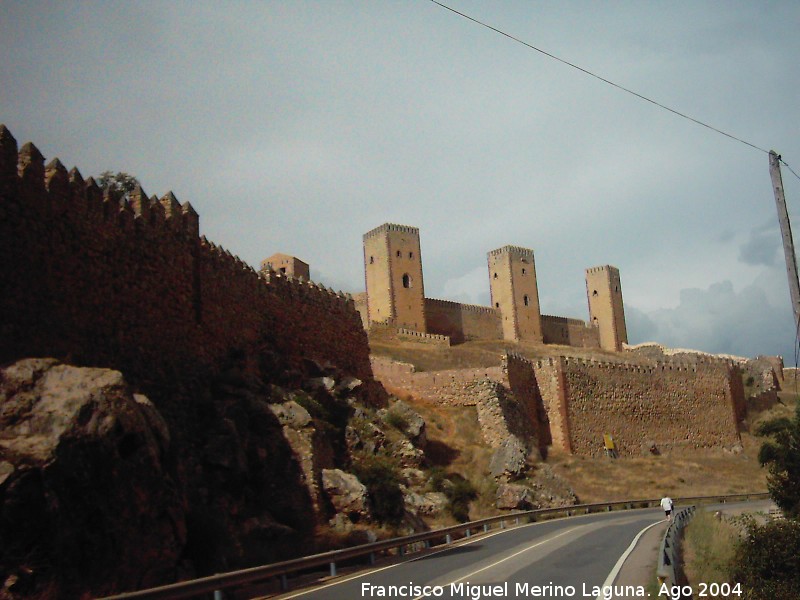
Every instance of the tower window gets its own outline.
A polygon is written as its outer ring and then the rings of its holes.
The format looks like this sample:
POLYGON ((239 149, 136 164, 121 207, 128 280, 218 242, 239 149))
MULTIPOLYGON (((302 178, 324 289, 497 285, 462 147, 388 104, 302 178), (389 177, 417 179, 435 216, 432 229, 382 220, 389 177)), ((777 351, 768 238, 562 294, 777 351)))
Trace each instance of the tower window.
POLYGON ((529 297, 528 295, 524 295, 523 301, 525 306, 529 306, 529 297))
POLYGON ((523 266, 522 271, 523 276, 525 273, 526 275, 526 270, 523 266))
POLYGON ((369 262, 370 264, 374 264, 374 256, 370 256, 369 262))
POLYGON ((596 290, 594 290, 592 295, 595 297, 599 296, 598 295, 598 291, 596 290))
POLYGON ((399 249, 397 252, 396 250, 396 255, 398 258, 401 257, 401 252, 399 249))
POLYGON ((409 252, 408 257, 409 259, 413 259, 413 252, 409 252))
POLYGON ((411 288, 411 280, 410 276, 407 273, 403 275, 402 280, 402 284, 404 288, 411 288))
POLYGON ((496 302, 495 305, 496 308, 499 308, 500 306, 499 302, 496 302))
POLYGON ((498 278, 498 276, 496 272, 493 274, 493 278, 496 279, 498 278))

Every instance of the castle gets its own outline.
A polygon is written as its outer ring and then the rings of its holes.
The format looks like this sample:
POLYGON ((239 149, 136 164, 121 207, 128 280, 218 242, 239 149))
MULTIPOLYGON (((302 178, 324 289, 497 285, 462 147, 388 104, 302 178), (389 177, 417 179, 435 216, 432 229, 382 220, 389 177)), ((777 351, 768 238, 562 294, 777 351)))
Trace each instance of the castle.
POLYGON ((515 246, 507 246, 488 252, 488 270, 492 306, 488 307, 427 298, 425 294, 419 229, 413 227, 386 223, 364 234, 363 241, 366 293, 354 298, 366 329, 378 324, 397 328, 400 333, 447 344, 479 339, 491 339, 565 345, 619 351, 628 342, 619 272, 617 268, 607 265, 586 269, 586 285, 590 319, 589 323, 576 319, 541 314, 533 250, 515 246))
MULTIPOLYGON (((267 258, 260 273, 199 235, 199 217, 189 203, 180 204, 171 192, 159 199, 136 189, 128 200, 100 190, 91 178, 84 180, 76 168, 68 172, 57 158, 48 163, 32 143, 20 147, 7 128, 0 128, 0 363, 33 356, 56 356, 77 364, 113 367, 145 385, 173 385, 177 374, 218 374, 231 356, 280 357, 289 368, 300 368, 310 360, 334 365, 370 384, 374 374, 387 387, 439 403, 477 407, 488 443, 496 445, 523 421, 535 432, 530 441, 544 453, 548 446, 579 454, 597 454, 603 434, 613 434, 626 454, 633 455, 652 442, 660 448, 735 447, 746 408, 740 367, 734 360, 612 357, 615 362, 585 361, 562 357, 537 362, 506 352, 502 367, 416 373, 411 366, 371 357, 366 328, 391 328, 412 339, 447 345, 477 338, 555 344, 620 351, 627 338, 619 271, 609 265, 586 270, 589 322, 540 314, 533 251, 510 245, 487 253, 492 307, 425 298, 419 229, 387 223, 363 235, 366 292, 356 300, 307 280, 308 264, 283 254, 267 258)), ((781 374, 779 358, 773 373, 781 374)))

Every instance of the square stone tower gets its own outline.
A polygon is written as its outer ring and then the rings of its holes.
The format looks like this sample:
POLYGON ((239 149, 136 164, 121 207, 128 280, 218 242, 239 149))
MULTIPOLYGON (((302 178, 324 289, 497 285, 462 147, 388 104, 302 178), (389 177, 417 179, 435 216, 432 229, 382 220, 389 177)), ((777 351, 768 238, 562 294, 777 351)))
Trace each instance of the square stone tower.
POLYGON ((601 348, 614 351, 622 351, 622 343, 628 343, 619 270, 615 267, 606 265, 586 269, 586 282, 590 322, 598 327, 601 348))
POLYGON ((368 318, 369 322, 388 322, 394 326, 426 333, 426 324, 423 276, 419 232, 418 228, 386 223, 364 234, 363 239, 368 318))
POLYGON ((500 310, 502 323, 503 336, 505 340, 543 342, 542 326, 533 251, 529 249, 513 246, 506 246, 488 253, 488 263, 492 306, 500 310))
POLYGON ((261 270, 263 271, 270 267, 274 271, 297 278, 301 277, 307 281, 310 279, 310 268, 308 264, 296 257, 281 253, 276 253, 261 262, 261 270))

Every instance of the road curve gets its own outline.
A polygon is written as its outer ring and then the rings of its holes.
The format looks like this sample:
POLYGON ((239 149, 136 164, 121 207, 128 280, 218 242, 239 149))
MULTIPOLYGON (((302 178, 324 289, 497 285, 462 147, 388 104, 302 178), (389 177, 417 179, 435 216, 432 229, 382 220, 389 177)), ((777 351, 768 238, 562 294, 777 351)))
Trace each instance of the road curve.
POLYGON ((484 598, 576 598, 596 600, 598 588, 604 584, 620 558, 643 529, 662 520, 664 516, 662 510, 653 508, 593 514, 529 524, 473 538, 451 547, 392 565, 340 578, 317 587, 284 594, 278 597, 285 600, 292 598, 307 600, 353 600, 367 598, 399 598, 406 600, 437 598, 478 600, 484 598))

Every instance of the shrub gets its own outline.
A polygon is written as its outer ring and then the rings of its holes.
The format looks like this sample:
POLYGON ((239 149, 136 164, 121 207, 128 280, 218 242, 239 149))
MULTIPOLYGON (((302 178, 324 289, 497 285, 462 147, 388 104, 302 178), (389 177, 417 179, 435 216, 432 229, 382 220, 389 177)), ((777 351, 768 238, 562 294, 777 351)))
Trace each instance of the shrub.
POLYGON ((747 537, 737 545, 733 563, 733 579, 742 584, 742 600, 797 600, 800 596, 800 522, 790 520, 769 522, 765 525, 751 524, 748 528, 747 537))
POLYGON ((404 499, 400 484, 401 480, 398 467, 391 459, 381 456, 365 456, 354 465, 353 471, 361 482, 367 489, 372 508, 372 514, 377 521, 391 525, 398 525, 402 520, 405 512, 404 499))
POLYGON ((760 449, 758 459, 762 466, 768 467, 769 473, 767 479, 768 489, 773 500, 783 511, 786 516, 792 518, 800 518, 800 403, 797 404, 795 416, 791 420, 785 419, 777 419, 764 423, 758 430, 768 432, 769 436, 760 449))
POLYGON ((402 432, 404 432, 408 428, 409 424, 406 418, 402 415, 396 412, 389 410, 386 414, 383 420, 388 425, 402 432))
POLYGON ((469 521, 469 506, 471 501, 477 498, 477 490, 471 482, 463 477, 457 476, 451 480, 451 485, 446 487, 445 493, 449 501, 448 509, 454 518, 460 522, 464 522, 469 521))

